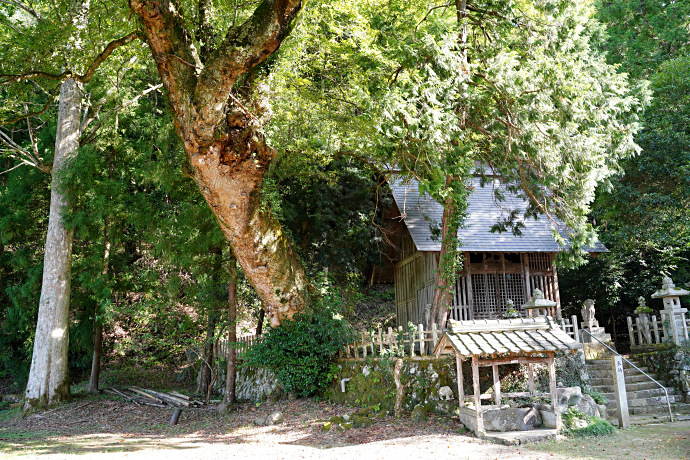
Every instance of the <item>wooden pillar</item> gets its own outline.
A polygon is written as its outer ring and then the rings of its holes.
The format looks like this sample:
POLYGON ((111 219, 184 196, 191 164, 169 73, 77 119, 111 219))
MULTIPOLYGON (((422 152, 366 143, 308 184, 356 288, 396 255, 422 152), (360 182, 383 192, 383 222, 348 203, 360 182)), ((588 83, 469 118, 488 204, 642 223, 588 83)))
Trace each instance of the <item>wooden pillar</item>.
POLYGON ((456 350, 455 354, 456 360, 456 366, 458 382, 458 391, 459 407, 462 409, 464 406, 464 378, 462 368, 462 363, 460 355, 459 355, 456 350))
POLYGON ((493 387, 494 391, 495 403, 499 407, 501 403, 501 395, 500 382, 498 368, 498 364, 492 364, 493 382, 493 387))
POLYGON ((530 299, 532 292, 531 293, 530 282, 529 259, 529 253, 523 253, 523 260, 522 264, 524 272, 526 297, 529 302, 529 298, 530 299))
POLYGON ((558 397, 556 383, 555 362, 554 357, 554 353, 550 352, 548 355, 549 384, 552 401, 552 406, 556 419, 556 428, 559 432, 562 427, 562 420, 561 415, 558 410, 558 397))
POLYGON ((529 363, 528 366, 528 382, 529 390, 531 394, 535 394, 536 392, 535 382, 534 375, 534 367, 533 363, 529 363))
POLYGON ((470 261, 470 256, 468 252, 464 252, 465 259, 465 263, 467 274, 467 295, 469 307, 468 305, 468 313, 469 313, 468 317, 469 321, 474 319, 474 308, 473 295, 471 274, 470 261))
POLYGON ((556 319, 559 320, 562 316, 560 296, 558 279, 557 270, 555 262, 555 254, 552 254, 551 259, 552 270, 553 276, 553 293, 554 297, 550 299, 556 302, 556 319))
POLYGON ((475 408, 477 427, 477 435, 484 435, 485 433, 483 420, 483 416, 481 408, 480 390, 479 375, 478 356, 473 354, 472 359, 473 387, 475 408))

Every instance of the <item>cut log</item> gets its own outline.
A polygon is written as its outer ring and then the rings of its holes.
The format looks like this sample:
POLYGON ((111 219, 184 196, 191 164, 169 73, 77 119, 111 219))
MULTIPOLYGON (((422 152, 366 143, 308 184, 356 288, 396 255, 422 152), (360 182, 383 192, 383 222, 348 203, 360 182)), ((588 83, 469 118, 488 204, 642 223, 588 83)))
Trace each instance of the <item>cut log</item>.
POLYGON ((163 404, 166 402, 161 399, 153 395, 148 393, 142 389, 135 387, 129 387, 128 390, 145 397, 153 400, 161 404, 163 404))
POLYGON ((169 393, 170 395, 178 397, 184 399, 188 401, 191 401, 191 397, 178 393, 174 391, 170 391, 169 393))
POLYGON ((109 388, 111 389, 106 389, 105 392, 112 394, 121 396, 134 403, 138 406, 140 406, 140 403, 134 399, 123 393, 114 388, 109 388))
POLYGON ((168 394, 148 389, 144 389, 144 391, 163 400, 164 401, 174 405, 182 405, 188 407, 192 404, 191 402, 175 396, 168 394))

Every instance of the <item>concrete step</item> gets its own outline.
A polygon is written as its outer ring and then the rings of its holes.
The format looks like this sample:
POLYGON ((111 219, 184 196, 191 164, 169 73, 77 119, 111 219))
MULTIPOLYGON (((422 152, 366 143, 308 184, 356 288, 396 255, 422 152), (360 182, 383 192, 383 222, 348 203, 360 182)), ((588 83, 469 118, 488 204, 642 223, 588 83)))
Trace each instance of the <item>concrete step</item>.
MULTIPOLYGON (((646 390, 660 389, 660 387, 655 383, 649 380, 641 382, 629 383, 626 378, 626 392, 630 393, 635 392, 646 390)), ((594 385, 591 381, 590 384, 593 390, 603 393, 611 393, 615 391, 614 386, 612 380, 609 384, 604 384, 594 385)))
MULTIPOLYGON (((666 408, 664 413, 650 413, 644 414, 640 413, 634 414, 630 414, 629 419, 631 425, 642 425, 654 423, 662 423, 669 422, 669 418, 668 409, 666 408)), ((675 421, 690 420, 690 404, 677 404, 672 406, 672 410, 675 421)), ((609 421, 616 426, 618 425, 617 416, 609 411, 610 416, 609 421)))
MULTIPOLYGON (((641 408, 645 408, 661 406, 667 407, 666 395, 658 395, 646 397, 628 397, 628 406, 630 410, 641 408)), ((668 398, 671 404, 682 403, 682 395, 670 394, 668 398)), ((616 397, 612 394, 605 394, 608 400, 607 405, 606 403, 607 408, 615 408, 616 404, 614 398, 616 397)))
MULTIPOLYGON (((588 369, 597 370, 611 370, 612 363, 610 359, 603 360, 587 360, 586 365, 588 369)), ((642 364, 639 362, 634 360, 630 360, 636 367, 642 368, 642 364)), ((629 368, 633 368, 629 363, 624 361, 623 363, 624 369, 629 368)))
MULTIPOLYGON (((637 384, 650 382, 655 385, 648 377, 643 374, 638 374, 636 375, 626 376, 625 378, 626 386, 637 384)), ((615 383, 613 377, 610 376, 605 378, 602 377, 590 378, 590 385, 595 386, 611 386, 615 383)), ((649 375, 656 380, 658 376, 654 374, 649 375)))
MULTIPOLYGON (((612 369, 604 370, 594 370, 588 369, 588 371, 590 378, 612 378, 613 374, 612 369)), ((623 376, 643 375, 637 369, 631 368, 624 368, 623 376)), ((650 368, 642 367, 639 369, 655 378, 653 374, 649 369, 650 368)))

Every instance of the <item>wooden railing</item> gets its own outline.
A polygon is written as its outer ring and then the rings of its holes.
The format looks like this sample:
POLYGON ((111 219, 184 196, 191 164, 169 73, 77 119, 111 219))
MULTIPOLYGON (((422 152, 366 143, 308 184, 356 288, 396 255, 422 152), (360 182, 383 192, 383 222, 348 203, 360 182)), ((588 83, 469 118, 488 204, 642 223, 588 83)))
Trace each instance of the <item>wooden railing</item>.
POLYGON ((675 314, 673 319, 669 316, 661 312, 662 316, 658 320, 656 315, 649 316, 645 315, 639 315, 635 318, 627 317, 629 335, 631 346, 639 346, 663 343, 675 343, 684 340, 688 340, 689 319, 682 315, 675 314), (671 321, 675 321, 678 326, 675 339, 673 336, 671 325, 671 321))
POLYGON ((578 343, 580 342, 580 336, 579 332, 577 316, 573 315, 570 320, 567 318, 560 318, 559 324, 562 330, 566 333, 578 343))
POLYGON ((430 330, 425 330, 423 324, 405 329, 400 325, 396 330, 390 327, 385 330, 379 327, 376 331, 362 332, 358 333, 358 341, 348 345, 340 352, 340 359, 364 359, 369 356, 376 357, 389 355, 403 357, 418 357, 431 356, 436 345, 440 339, 443 331, 433 324, 430 330))

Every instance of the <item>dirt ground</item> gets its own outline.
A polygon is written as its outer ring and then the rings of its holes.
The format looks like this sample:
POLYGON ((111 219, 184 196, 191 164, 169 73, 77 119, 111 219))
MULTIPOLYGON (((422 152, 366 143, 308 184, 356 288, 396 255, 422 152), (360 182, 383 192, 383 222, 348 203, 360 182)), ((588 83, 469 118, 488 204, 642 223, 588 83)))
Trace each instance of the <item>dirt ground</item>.
POLYGON ((70 403, 49 411, 21 418, 16 410, 0 411, 0 458, 84 459, 97 455, 99 459, 151 459, 160 456, 187 460, 225 458, 266 458, 277 459, 312 458, 321 460, 351 458, 372 459, 469 458, 534 459, 609 458, 686 459, 690 457, 690 422, 654 425, 630 430, 622 430, 607 438, 574 439, 529 446, 501 446, 477 439, 465 431, 457 419, 435 416, 424 422, 414 422, 407 418, 383 417, 367 428, 357 428, 341 432, 320 430, 324 421, 334 415, 343 415, 356 409, 308 399, 285 401, 272 406, 241 405, 230 414, 220 416, 211 408, 185 409, 177 426, 169 426, 172 409, 140 406, 104 395, 98 397, 82 396, 70 403), (255 426, 253 420, 279 410, 285 415, 285 421, 277 426, 255 426))

